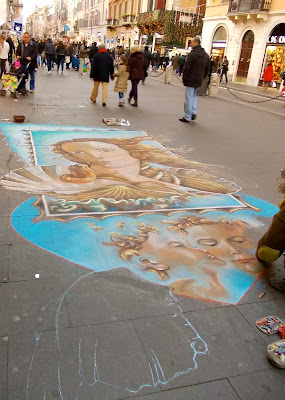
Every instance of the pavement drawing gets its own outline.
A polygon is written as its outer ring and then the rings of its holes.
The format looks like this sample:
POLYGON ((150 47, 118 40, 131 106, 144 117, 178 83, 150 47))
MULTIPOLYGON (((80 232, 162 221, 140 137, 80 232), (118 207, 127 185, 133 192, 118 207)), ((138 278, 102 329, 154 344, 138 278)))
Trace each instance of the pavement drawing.
POLYGON ((23 128, 16 124, 2 124, 0 128, 12 149, 26 163, 26 167, 13 171, 1 178, 1 185, 10 190, 23 191, 36 196, 18 206, 11 215, 11 223, 16 231, 34 244, 68 260, 96 271, 125 267, 144 279, 168 286, 174 294, 233 304, 237 304, 264 271, 254 256, 256 230, 262 223, 262 218, 271 217, 277 209, 261 200, 238 194, 240 189, 233 183, 204 172, 207 166, 177 157, 144 133, 140 132, 90 128, 37 125, 27 125, 23 128), (105 260, 104 266, 98 264, 98 255, 105 260))
MULTIPOLYGON (((276 211, 276 207, 266 202, 240 193, 240 189, 234 183, 212 175, 208 171, 208 166, 177 157, 150 137, 139 131, 127 131, 69 126, 0 124, 0 128, 5 140, 26 166, 9 173, 1 178, 0 184, 8 190, 30 193, 31 198, 18 206, 11 214, 11 224, 17 233, 35 245, 55 255, 90 269, 76 281, 55 301, 57 306, 52 366, 57 384, 57 397, 70 398, 70 393, 99 385, 137 394, 144 389, 167 385, 173 380, 198 368, 200 356, 208 355, 208 345, 183 312, 177 301, 178 295, 235 305, 243 298, 264 272, 262 267, 254 258, 256 232, 276 211), (164 324, 168 327, 172 326, 172 335, 182 341, 185 357, 166 373, 165 366, 158 342, 154 341, 149 347, 149 360, 142 359, 142 355, 130 353, 120 356, 130 359, 130 369, 122 383, 104 370, 104 355, 109 344, 95 339, 91 363, 92 376, 87 377, 82 364, 82 354, 84 346, 84 334, 79 334, 72 338, 72 346, 78 360, 78 371, 73 371, 74 381, 71 386, 64 383, 71 376, 65 361, 66 347, 65 334, 60 329, 61 310, 66 298, 76 286, 100 272, 126 267, 141 279, 168 287, 169 293, 166 302, 173 315, 165 317, 164 324), (141 363, 140 379, 132 379, 132 361, 141 363)), ((33 398, 34 367, 44 375, 46 364, 42 359, 48 360, 49 355, 41 353, 42 337, 40 332, 37 339, 30 365, 26 387, 26 399, 33 398)), ((49 391, 43 380, 40 384, 43 399, 49 391)))

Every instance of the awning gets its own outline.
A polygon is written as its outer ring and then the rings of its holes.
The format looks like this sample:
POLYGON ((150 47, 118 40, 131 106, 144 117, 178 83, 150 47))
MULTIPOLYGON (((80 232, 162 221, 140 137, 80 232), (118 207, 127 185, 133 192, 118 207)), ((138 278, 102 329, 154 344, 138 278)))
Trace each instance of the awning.
POLYGON ((65 24, 64 26, 64 30, 67 31, 69 31, 71 29, 68 27, 69 26, 65 24))

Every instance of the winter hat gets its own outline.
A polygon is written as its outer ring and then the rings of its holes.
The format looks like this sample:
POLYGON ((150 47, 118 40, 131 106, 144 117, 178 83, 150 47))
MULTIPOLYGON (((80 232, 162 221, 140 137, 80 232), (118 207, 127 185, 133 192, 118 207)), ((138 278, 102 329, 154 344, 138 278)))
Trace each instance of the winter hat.
POLYGON ((16 61, 14 64, 15 67, 19 67, 20 69, 21 65, 20 61, 16 61))

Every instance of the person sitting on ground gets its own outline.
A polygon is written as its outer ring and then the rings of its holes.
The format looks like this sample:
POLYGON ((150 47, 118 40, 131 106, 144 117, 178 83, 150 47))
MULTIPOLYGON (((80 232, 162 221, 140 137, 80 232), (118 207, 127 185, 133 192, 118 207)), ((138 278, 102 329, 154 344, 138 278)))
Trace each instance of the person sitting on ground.
MULTIPOLYGON (((259 241, 256 252, 256 257, 258 261, 266 263, 271 263, 275 261, 284 253, 285 249, 285 196, 279 205, 279 212, 274 216, 271 224, 268 230, 264 235, 259 241)), ((280 290, 285 291, 285 280, 280 281, 275 278, 269 278, 269 283, 273 286, 280 290)), ((285 170, 281 170, 281 176, 278 181, 279 191, 285 195, 285 170)))

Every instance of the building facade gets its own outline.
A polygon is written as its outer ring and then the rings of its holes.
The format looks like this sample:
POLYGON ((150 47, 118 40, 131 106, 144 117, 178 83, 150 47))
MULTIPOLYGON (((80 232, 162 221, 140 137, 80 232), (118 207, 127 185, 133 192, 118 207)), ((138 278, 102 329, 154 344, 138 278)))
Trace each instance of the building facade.
POLYGON ((21 16, 23 6, 22 1, 23 0, 0 0, 0 32, 4 31, 8 32, 13 30, 13 21, 21 16))
POLYGON ((207 2, 202 35, 202 45, 208 53, 212 55, 216 68, 221 62, 222 58, 226 55, 229 61, 229 75, 233 81, 244 83, 253 86, 261 85, 263 72, 269 62, 272 62, 274 73, 274 87, 279 89, 281 85, 281 73, 285 71, 285 0, 208 0, 207 2))

